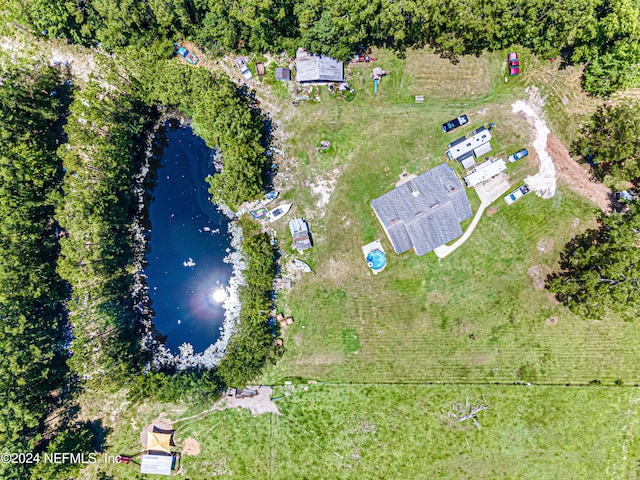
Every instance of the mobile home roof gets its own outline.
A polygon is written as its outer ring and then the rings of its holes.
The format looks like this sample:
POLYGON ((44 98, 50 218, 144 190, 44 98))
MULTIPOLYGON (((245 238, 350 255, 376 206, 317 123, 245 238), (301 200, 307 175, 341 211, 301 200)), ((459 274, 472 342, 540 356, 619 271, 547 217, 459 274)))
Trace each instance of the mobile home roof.
POLYGON ((466 139, 466 141, 452 145, 446 153, 450 159, 455 160, 489 142, 492 138, 490 131, 484 129, 484 130, 471 137, 466 139))

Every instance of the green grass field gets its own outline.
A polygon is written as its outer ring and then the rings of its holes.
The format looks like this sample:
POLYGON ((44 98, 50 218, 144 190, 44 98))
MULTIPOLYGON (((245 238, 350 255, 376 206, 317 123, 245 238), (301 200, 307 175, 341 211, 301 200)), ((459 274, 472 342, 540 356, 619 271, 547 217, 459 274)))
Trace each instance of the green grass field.
MULTIPOLYGON (((182 477, 191 479, 230 478, 295 479, 385 479, 400 478, 423 479, 532 479, 637 478, 638 422, 640 395, 637 389, 592 387, 572 388, 560 387, 436 386, 404 385, 301 386, 279 387, 274 393, 281 415, 252 415, 245 409, 218 411, 175 424, 177 451, 188 437, 198 442, 201 452, 199 456, 182 456, 182 477), (453 404, 475 403, 483 397, 490 408, 477 414, 480 430, 470 420, 458 423, 450 414, 454 412, 453 404)), ((137 431, 131 425, 142 426, 163 411, 174 421, 191 414, 163 410, 167 406, 155 405, 155 414, 146 405, 128 407, 116 418, 121 430, 129 432, 116 437, 108 450, 109 455, 134 454, 141 450, 137 431)), ((138 466, 134 464, 94 465, 84 472, 86 478, 96 478, 98 468, 118 479, 137 479, 138 466)))
MULTIPOLYGON (((511 103, 525 97, 523 79, 541 78, 540 89, 548 89, 550 71, 546 65, 536 65, 543 73, 527 71, 523 55, 523 75, 504 83, 503 55, 491 54, 443 69, 432 54, 412 52, 404 63, 387 52, 377 52, 377 64, 390 73, 382 80, 379 97, 373 97, 369 80, 350 104, 323 93, 321 104, 304 104, 284 129, 292 131, 293 172, 282 187, 296 192, 285 196, 296 204, 295 213, 309 219, 316 246, 301 257, 312 265, 316 273, 299 278, 293 290, 279 296, 279 309, 297 320, 284 334, 287 353, 264 379, 270 384, 297 377, 340 382, 481 382, 496 383, 585 384, 593 380, 611 384, 618 379, 629 385, 637 383, 640 332, 636 326, 613 318, 598 322, 586 322, 574 316, 544 290, 534 288, 534 275, 539 283, 555 267, 564 244, 594 219, 595 206, 563 185, 551 201, 529 195, 511 207, 498 200, 495 214, 484 217, 469 240, 450 256, 439 261, 432 252, 420 259, 411 253, 396 256, 369 205, 370 200, 392 189, 402 171, 419 174, 444 161, 443 148, 466 128, 444 135, 439 128, 443 121, 466 112, 471 122, 467 129, 489 121, 496 124, 493 155, 505 155, 530 144, 531 133, 525 121, 511 113, 511 103), (437 85, 446 83, 455 69, 462 69, 461 79, 473 78, 472 72, 483 76, 473 88, 474 97, 461 97, 452 105, 449 92, 436 99, 437 85), (388 269, 376 277, 369 273, 359 247, 380 237, 389 257, 388 269), (327 206, 319 207, 310 187, 317 179, 331 179, 335 186, 327 206), (329 152, 320 152, 317 145, 325 138, 333 143, 329 152), (426 104, 413 104, 413 93, 425 92, 426 104), (407 79, 410 70, 416 79, 407 79)), ((529 158, 508 167, 513 187, 538 169, 529 158)), ((368 78, 373 66, 359 64, 351 70, 354 85, 368 78)), ((279 237, 291 245, 285 221, 278 226, 279 237)), ((468 191, 473 206, 478 206, 474 191, 468 191)), ((560 72, 558 82, 566 82, 566 72, 560 72)), ((552 109, 565 104, 550 99, 552 109)))

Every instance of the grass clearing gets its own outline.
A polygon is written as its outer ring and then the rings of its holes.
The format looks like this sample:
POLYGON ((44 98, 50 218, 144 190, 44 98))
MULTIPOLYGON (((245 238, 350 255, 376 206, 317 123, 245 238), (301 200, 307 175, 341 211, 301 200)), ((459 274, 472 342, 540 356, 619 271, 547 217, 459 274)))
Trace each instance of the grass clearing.
POLYGON ((478 57, 469 56, 464 58, 462 62, 454 64, 434 53, 427 53, 423 50, 407 50, 404 66, 404 86, 411 95, 423 95, 440 99, 458 99, 462 97, 475 98, 489 93, 490 85, 489 71, 490 61, 490 55, 486 53, 478 57))
MULTIPOLYGON (((296 318, 283 334, 287 353, 264 377, 266 385, 308 379, 334 381, 335 385, 290 385, 274 389, 282 416, 253 416, 246 410, 219 411, 177 423, 176 442, 180 448, 188 437, 200 443, 201 455, 182 459, 184 478, 416 478, 637 478, 638 420, 639 394, 636 388, 540 386, 534 384, 586 384, 592 381, 633 385, 638 381, 639 329, 616 318, 587 323, 573 316, 543 290, 536 290, 531 273, 553 269, 565 242, 591 224, 597 209, 588 200, 561 186, 554 198, 546 201, 531 194, 509 207, 500 198, 466 243, 441 262, 432 253, 420 258, 411 253, 395 256, 368 202, 392 188, 403 171, 418 174, 444 161, 443 150, 453 138, 489 121, 496 124, 493 154, 503 157, 530 144, 532 137, 527 122, 511 113, 511 103, 526 97, 524 86, 539 79, 551 125, 562 140, 570 139, 577 118, 571 108, 575 93, 566 105, 560 95, 576 79, 554 72, 522 52, 523 74, 505 82, 504 51, 461 61, 459 77, 478 80, 473 89, 453 100, 437 88, 451 73, 426 67, 434 55, 415 51, 404 61, 385 51, 375 53, 377 66, 389 71, 374 98, 370 76, 372 63, 350 67, 351 83, 359 90, 352 103, 334 98, 323 88, 320 103, 303 103, 279 122, 287 156, 279 176, 282 199, 296 204, 290 218, 301 215, 308 219, 316 246, 298 257, 314 266, 314 274, 297 275, 294 290, 278 293, 278 309, 296 318), (478 415, 482 430, 469 422, 457 423, 448 416, 455 402, 476 401, 484 396, 492 408, 478 415), (367 269, 359 247, 379 237, 390 259, 387 269, 375 277, 367 269), (439 124, 463 113, 469 114, 471 124, 445 136, 439 124), (414 103, 412 89, 417 85, 432 93, 421 106, 414 103), (328 204, 312 189, 322 180, 330 191, 328 204), (331 140, 331 147, 323 153, 318 149, 321 140, 331 140), (475 78, 483 61, 482 79, 475 78)), ((138 453, 140 429, 164 411, 173 421, 206 410, 206 405, 127 404, 123 394, 97 399, 87 392, 82 407, 85 418, 102 418, 110 432, 107 450, 111 455, 138 453)), ((83 478, 97 478, 98 469, 121 479, 138 478, 135 465, 89 465, 83 478)), ((507 167, 513 189, 538 169, 530 156, 507 167)), ((285 219, 274 224, 286 261, 294 256, 285 219)), ((291 105, 280 90, 269 96, 270 102, 291 105)), ((470 203, 477 209, 478 196, 469 191, 470 203)))
MULTIPOLYGON (((193 480, 213 478, 320 479, 385 478, 515 478, 528 479, 637 478, 637 462, 633 453, 638 447, 638 421, 640 394, 637 389, 592 387, 577 388, 537 387, 387 385, 343 386, 300 385, 277 388, 274 393, 281 416, 266 414, 254 416, 244 409, 217 411, 175 425, 175 438, 178 451, 190 437, 200 444, 199 456, 182 456, 182 475, 193 480), (458 423, 451 416, 454 403, 477 402, 483 397, 491 408, 477 414, 481 430, 470 421, 458 423)), ((132 454, 139 446, 139 429, 162 411, 171 411, 181 407, 146 403, 122 411, 108 450, 109 455, 132 454)), ((97 478, 98 468, 118 479, 139 479, 137 465, 131 464, 90 465, 84 472, 84 478, 97 478)), ((190 411, 179 415, 168 414, 172 420, 189 417, 190 411)))
MULTIPOLYGON (((381 82, 380 95, 373 97, 368 80, 352 103, 336 100, 322 90, 322 102, 302 105, 294 122, 287 123, 284 129, 293 132, 290 164, 296 170, 281 188, 307 193, 313 178, 336 177, 328 206, 320 207, 318 195, 301 195, 296 202, 296 214, 308 217, 316 246, 299 257, 313 265, 315 274, 300 277, 292 291, 279 294, 279 304, 297 319, 285 333, 286 356, 265 376, 266 383, 278 383, 290 376, 340 382, 483 382, 496 383, 535 382, 545 384, 587 383, 596 379, 609 384, 619 379, 631 385, 637 381, 640 332, 634 325, 611 319, 604 322, 584 322, 571 314, 544 291, 534 288, 557 263, 563 244, 592 221, 596 209, 588 200, 561 186, 556 196, 548 202, 530 194, 511 207, 498 200, 491 217, 484 216, 470 239, 453 254, 439 262, 433 253, 420 258, 411 253, 395 256, 368 202, 392 188, 403 171, 419 174, 446 160, 443 154, 446 144, 464 132, 488 122, 496 123, 492 154, 503 157, 530 144, 533 135, 526 121, 511 112, 511 103, 526 96, 524 86, 545 67, 523 53, 524 74, 504 81, 504 57, 500 52, 483 56, 485 81, 491 84, 485 95, 475 98, 460 96, 458 107, 445 98, 433 98, 417 106, 406 90, 410 76, 406 69, 397 72, 400 61, 385 51, 374 64, 390 72, 381 82), (376 277, 369 274, 359 247, 380 237, 389 257, 388 269, 376 277), (447 135, 442 133, 439 124, 462 113, 469 114, 470 124, 447 135), (346 348, 342 331, 356 331, 359 349, 346 348), (321 154, 318 150, 320 140, 331 140, 331 151, 321 154), (541 253, 536 244, 549 239, 552 246, 541 253), (558 319, 554 325, 546 324, 549 317, 558 319)), ((538 169, 531 156, 508 167, 512 188, 538 169)), ((478 72, 478 60, 474 57, 454 66, 470 76, 478 72)), ((409 66, 428 65, 434 55, 424 52, 421 63, 412 51, 409 66)), ((353 75, 364 80, 373 65, 358 64, 353 75)), ((286 238, 286 222, 276 226, 280 238, 286 238)), ((553 110, 564 102, 550 102, 553 119, 553 110)), ((468 193, 473 205, 477 202, 474 192, 468 193)), ((563 115, 573 115, 573 110, 563 110, 563 115)), ((461 174, 460 165, 452 165, 461 174)))

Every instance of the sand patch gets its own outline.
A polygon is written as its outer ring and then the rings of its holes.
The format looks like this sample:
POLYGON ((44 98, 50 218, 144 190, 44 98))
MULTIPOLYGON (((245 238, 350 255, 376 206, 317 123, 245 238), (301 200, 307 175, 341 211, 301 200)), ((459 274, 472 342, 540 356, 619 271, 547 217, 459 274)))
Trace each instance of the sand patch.
POLYGON ((323 179, 319 179, 314 183, 309 183, 307 184, 312 194, 319 197, 315 204, 318 214, 321 219, 324 215, 324 208, 329 202, 336 185, 338 176, 340 172, 338 168, 334 168, 330 176, 323 179))
POLYGON ((537 174, 526 178, 525 182, 529 188, 542 198, 547 199, 551 198, 555 195, 556 187, 556 173, 554 164, 551 156, 547 149, 547 141, 550 131, 544 119, 541 118, 543 102, 536 87, 529 88, 530 99, 526 102, 519 100, 512 105, 512 111, 517 114, 521 114, 528 122, 533 131, 534 135, 533 147, 537 154, 539 162, 539 170, 537 174))
POLYGON ((184 443, 184 445, 181 454, 191 456, 196 456, 200 454, 200 445, 195 439, 191 438, 187 438, 184 443))
POLYGON ((493 207, 488 208, 486 212, 486 215, 490 217, 494 215, 494 214, 498 212, 499 208, 495 206, 491 206, 493 207))
POLYGON ((545 287, 545 283, 547 275, 551 273, 551 269, 546 265, 534 265, 529 268, 527 273, 531 277, 533 281, 533 285, 536 290, 543 290, 545 287))
POLYGON ((537 242, 537 250, 542 253, 548 252, 552 250, 554 244, 553 239, 549 237, 546 237, 537 242))

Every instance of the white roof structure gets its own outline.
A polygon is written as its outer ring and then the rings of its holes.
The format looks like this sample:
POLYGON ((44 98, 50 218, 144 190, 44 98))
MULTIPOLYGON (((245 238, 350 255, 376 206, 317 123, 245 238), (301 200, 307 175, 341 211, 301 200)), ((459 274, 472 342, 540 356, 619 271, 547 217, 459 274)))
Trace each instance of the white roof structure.
POLYGON ((151 455, 147 454, 142 456, 141 469, 141 473, 146 474, 171 475, 174 456, 170 455, 151 455))
POLYGON ((296 81, 303 83, 315 83, 342 82, 344 79, 344 68, 343 63, 327 56, 312 54, 302 49, 298 49, 296 53, 296 81))
POLYGON ((292 235, 293 239, 294 246, 300 253, 305 250, 312 247, 309 229, 307 222, 302 217, 290 220, 289 225, 290 231, 292 235))
POLYGON ((447 156, 452 160, 457 160, 460 158, 486 144, 492 139, 491 133, 488 129, 484 128, 477 129, 475 134, 468 138, 462 137, 450 144, 449 148, 446 152, 447 156))
POLYGON ((476 161, 474 156, 470 154, 470 156, 464 159, 459 160, 464 169, 467 170, 471 168, 476 165, 476 161))
POLYGON ((490 152, 492 148, 490 142, 488 142, 478 147, 473 151, 474 155, 478 158, 485 154, 486 153, 490 152))
POLYGON ((472 187, 478 184, 488 180, 506 169, 506 162, 502 159, 494 159, 482 163, 475 167, 472 173, 465 177, 465 182, 468 187, 472 187))

